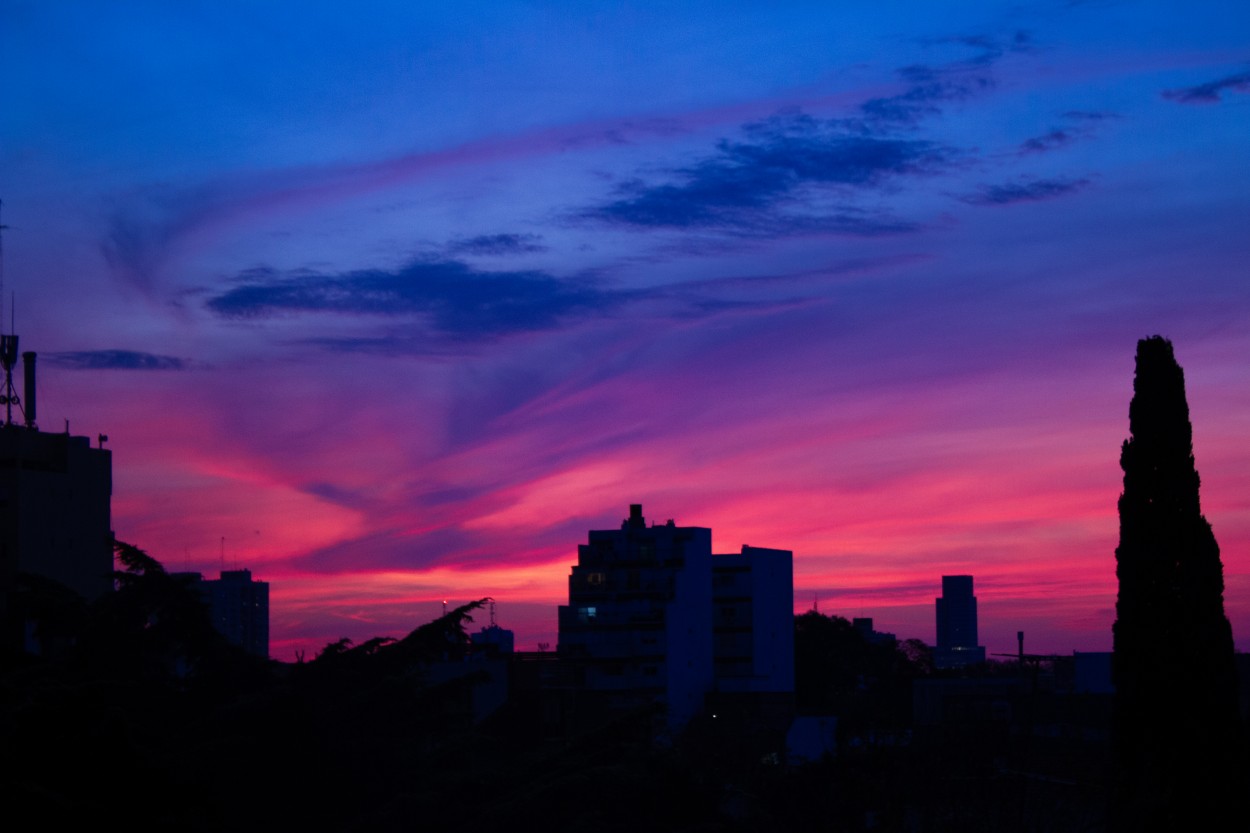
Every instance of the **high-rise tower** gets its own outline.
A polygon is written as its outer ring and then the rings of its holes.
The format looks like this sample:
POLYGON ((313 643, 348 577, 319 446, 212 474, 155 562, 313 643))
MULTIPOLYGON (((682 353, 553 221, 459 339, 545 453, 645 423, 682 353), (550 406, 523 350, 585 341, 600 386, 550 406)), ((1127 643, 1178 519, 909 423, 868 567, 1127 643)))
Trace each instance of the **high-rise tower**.
POLYGON ((935 668, 955 668, 985 662, 985 649, 978 645, 977 601, 973 591, 973 576, 969 575, 942 576, 942 596, 936 599, 936 619, 937 643, 934 658, 935 668))

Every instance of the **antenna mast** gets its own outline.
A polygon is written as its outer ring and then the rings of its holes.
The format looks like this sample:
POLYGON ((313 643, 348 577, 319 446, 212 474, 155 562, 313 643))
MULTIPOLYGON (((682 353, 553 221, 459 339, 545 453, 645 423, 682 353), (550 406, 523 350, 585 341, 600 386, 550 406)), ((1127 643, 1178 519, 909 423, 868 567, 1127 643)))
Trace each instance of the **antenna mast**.
POLYGON ((5 334, 0 336, 0 366, 3 370, 4 377, 3 384, 3 390, 0 394, 0 401, 5 405, 5 425, 13 425, 13 405, 21 403, 13 384, 12 371, 17 359, 18 339, 16 335, 5 334))
MULTIPOLYGON (((3 275, 3 230, 7 229, 7 226, 0 222, 0 327, 2 327, 3 311, 3 290, 4 286, 3 275)), ((0 210, 2 210, 3 200, 0 200, 0 210)))
MULTIPOLYGON (((5 407, 5 426, 13 424, 12 415, 13 405, 21 403, 13 386, 12 371, 17 360, 18 350, 18 339, 14 333, 0 335, 0 365, 4 373, 3 389, 0 393, 0 401, 5 407)), ((4 225, 0 223, 0 327, 2 327, 3 271, 3 250, 2 245, 4 225)))

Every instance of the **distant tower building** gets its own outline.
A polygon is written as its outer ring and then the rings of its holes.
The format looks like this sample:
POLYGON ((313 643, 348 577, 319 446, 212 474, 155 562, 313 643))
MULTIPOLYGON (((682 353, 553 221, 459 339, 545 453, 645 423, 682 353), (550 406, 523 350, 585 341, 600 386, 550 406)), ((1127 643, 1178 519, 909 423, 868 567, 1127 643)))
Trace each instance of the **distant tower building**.
POLYGON ((0 336, 0 405, 4 406, 0 423, 0 610, 7 610, 9 595, 20 572, 36 574, 58 581, 91 601, 112 591, 113 559, 110 507, 111 499, 111 451, 92 447, 88 437, 39 431, 36 424, 35 352, 24 353, 24 396, 18 396, 13 380, 18 341, 16 334, 0 336))
POLYGON ((937 646, 934 655, 934 663, 936 668, 957 668, 985 662, 985 649, 977 644, 977 601, 973 593, 973 576, 969 575, 942 576, 942 596, 936 599, 937 646))
POLYGON ((647 527, 640 504, 634 504, 619 530, 589 531, 588 542, 578 546, 578 561, 569 578, 569 604, 558 607, 559 656, 577 667, 577 686, 602 698, 604 707, 626 709, 655 704, 664 708, 668 727, 679 728, 701 711, 713 680, 711 529, 696 527, 677 527, 672 523, 647 527))
POLYGON ((186 577, 199 591, 209 609, 210 617, 215 629, 231 643, 258 657, 269 658, 269 583, 253 580, 250 569, 221 571, 219 579, 206 581, 199 573, 180 573, 175 575, 186 577))
POLYGON ((495 620, 495 602, 490 601, 490 625, 469 636, 473 650, 489 654, 504 656, 514 653, 515 640, 513 631, 499 627, 495 620))

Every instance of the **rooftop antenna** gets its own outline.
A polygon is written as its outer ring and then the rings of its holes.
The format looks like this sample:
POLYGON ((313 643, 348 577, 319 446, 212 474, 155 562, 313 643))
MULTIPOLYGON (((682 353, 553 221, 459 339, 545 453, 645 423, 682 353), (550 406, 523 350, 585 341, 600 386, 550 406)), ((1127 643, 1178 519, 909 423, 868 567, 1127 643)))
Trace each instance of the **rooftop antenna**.
POLYGON ((5 405, 5 425, 13 425, 13 405, 18 404, 20 408, 20 400, 14 387, 12 372, 17 360, 18 350, 18 337, 13 334, 2 334, 0 338, 0 365, 4 372, 3 389, 0 393, 0 401, 5 405))
POLYGON ((489 612, 490 614, 490 625, 493 629, 496 625, 495 612, 495 603, 493 599, 490 602, 489 612))
MULTIPOLYGON (((12 380, 12 370, 17 360, 18 344, 16 335, 3 333, 0 337, 0 365, 3 369, 4 375, 3 389, 0 393, 0 401, 5 405, 5 425, 12 425, 12 406, 19 402, 12 380)), ((2 245, 4 225, 0 223, 0 327, 2 327, 3 275, 3 249, 2 245)))

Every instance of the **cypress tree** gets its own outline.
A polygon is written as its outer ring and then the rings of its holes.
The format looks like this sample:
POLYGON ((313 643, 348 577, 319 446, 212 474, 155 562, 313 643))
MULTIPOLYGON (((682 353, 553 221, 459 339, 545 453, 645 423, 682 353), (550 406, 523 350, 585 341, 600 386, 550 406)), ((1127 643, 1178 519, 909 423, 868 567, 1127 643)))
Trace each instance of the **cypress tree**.
POLYGON ((1218 545, 1199 505, 1199 479, 1192 450, 1192 434, 1182 372, 1169 341, 1156 335, 1138 342, 1133 396, 1130 407, 1130 438, 1122 445, 1123 492, 1119 499, 1120 541, 1116 554, 1119 588, 1114 629, 1115 733, 1116 772, 1113 789, 1112 827, 1119 830, 1224 829, 1232 816, 1240 738, 1232 633, 1223 605, 1223 577, 1218 545))

